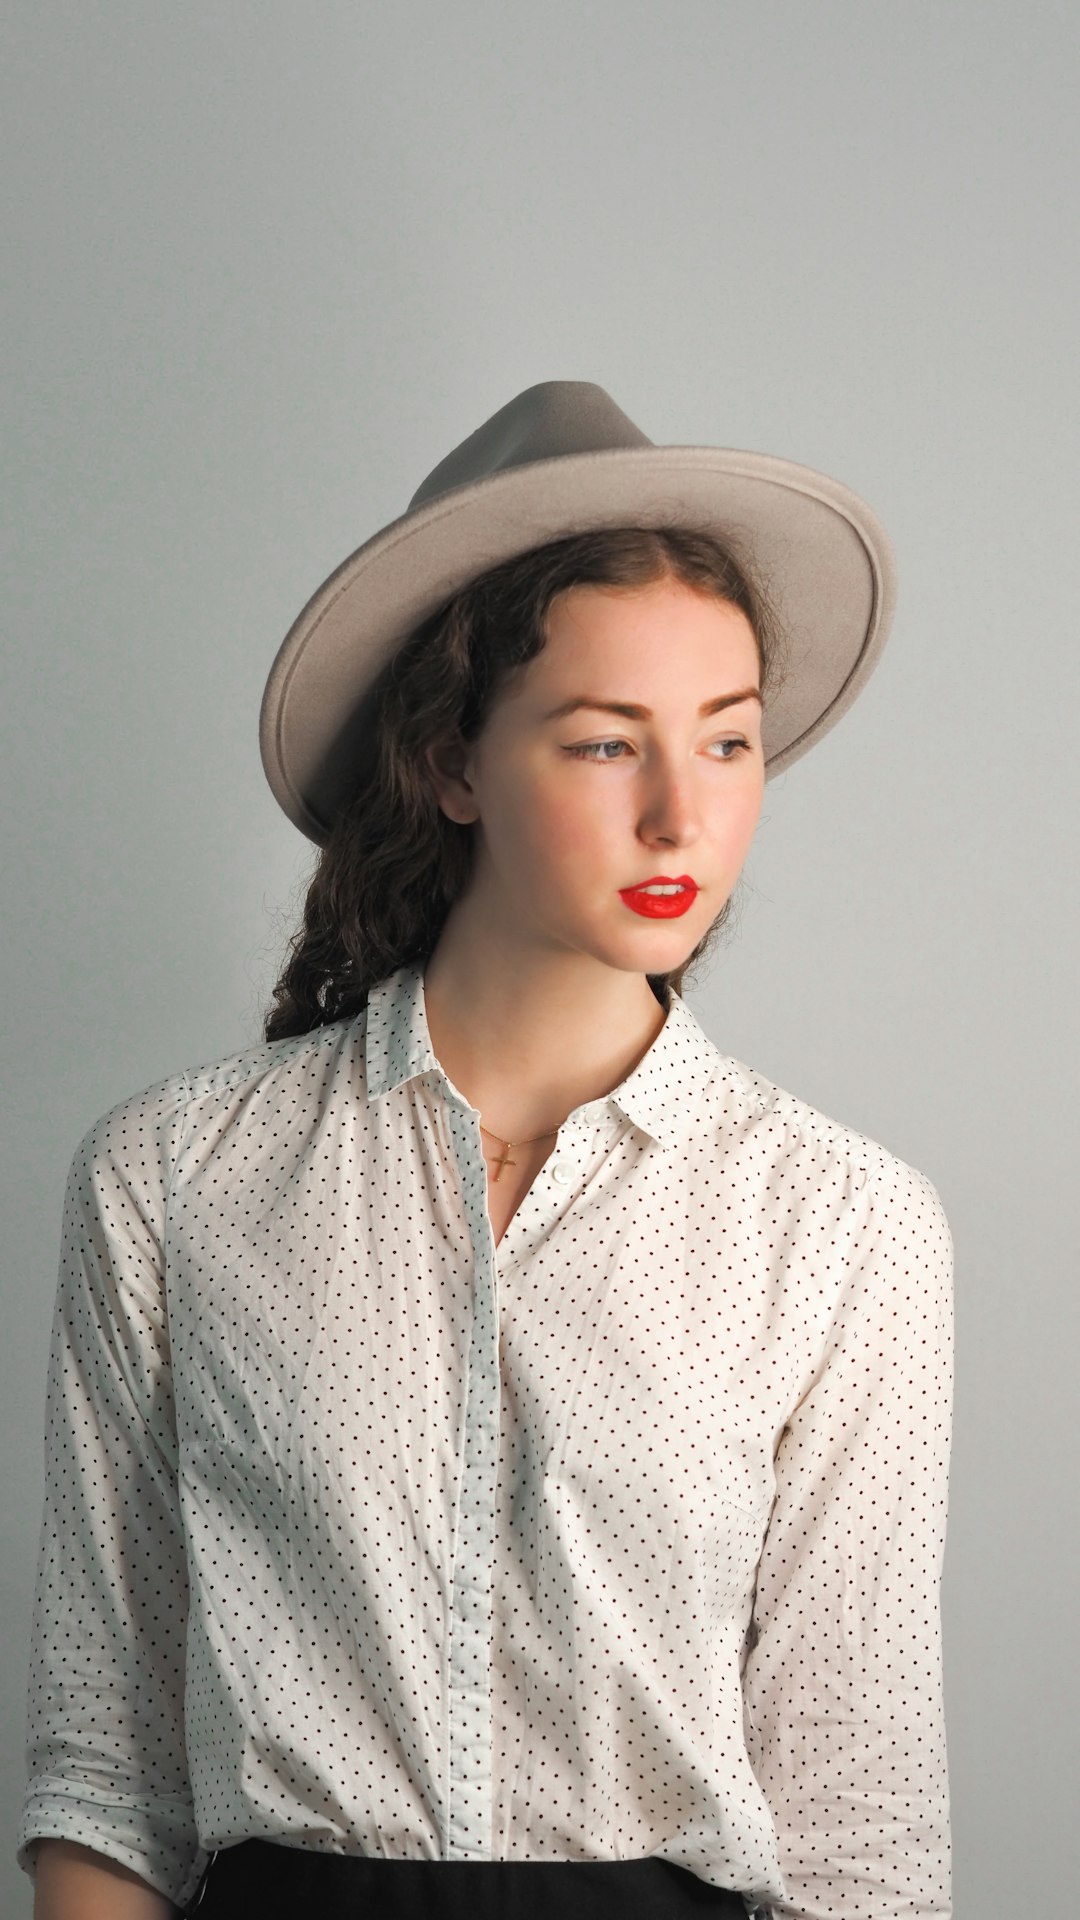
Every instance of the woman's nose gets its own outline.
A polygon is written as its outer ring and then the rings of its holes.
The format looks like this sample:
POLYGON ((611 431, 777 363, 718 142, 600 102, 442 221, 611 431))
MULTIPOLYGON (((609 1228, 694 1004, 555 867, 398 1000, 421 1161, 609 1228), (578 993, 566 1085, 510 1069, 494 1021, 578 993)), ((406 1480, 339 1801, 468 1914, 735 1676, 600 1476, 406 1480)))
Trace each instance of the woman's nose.
POLYGON ((659 772, 643 806, 643 828, 646 832, 685 844, 696 838, 700 830, 700 806, 691 777, 684 772, 659 772))

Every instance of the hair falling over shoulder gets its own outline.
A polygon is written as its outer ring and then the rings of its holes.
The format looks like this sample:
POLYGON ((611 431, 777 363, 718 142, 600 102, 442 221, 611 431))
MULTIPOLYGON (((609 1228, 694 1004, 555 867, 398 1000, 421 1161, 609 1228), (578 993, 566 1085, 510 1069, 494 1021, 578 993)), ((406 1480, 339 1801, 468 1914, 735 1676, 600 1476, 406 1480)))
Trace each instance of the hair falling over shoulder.
MULTIPOLYGON (((740 607, 757 636, 764 699, 780 684, 783 637, 765 587, 729 546, 706 534, 678 525, 664 528, 615 528, 575 535, 523 553, 482 575, 414 630, 376 678, 365 702, 370 754, 358 769, 356 789, 321 849, 305 896, 302 924, 292 938, 263 1029, 267 1041, 297 1035, 359 1012, 372 986, 405 963, 423 964, 434 950, 451 905, 465 889, 471 871, 474 829, 445 817, 427 780, 426 747, 449 733, 471 743, 481 734, 496 697, 544 646, 546 613, 556 595, 578 585, 639 588, 666 576, 740 607)), ((733 895, 683 965, 669 973, 647 976, 661 1005, 713 948, 731 913, 733 895)))

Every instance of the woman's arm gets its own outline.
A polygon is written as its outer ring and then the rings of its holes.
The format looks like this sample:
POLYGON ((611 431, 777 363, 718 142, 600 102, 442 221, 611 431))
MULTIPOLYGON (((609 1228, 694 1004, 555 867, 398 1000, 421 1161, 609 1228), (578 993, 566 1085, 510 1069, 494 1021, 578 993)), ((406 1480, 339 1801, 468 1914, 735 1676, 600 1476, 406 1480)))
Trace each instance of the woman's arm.
MULTIPOLYGON (((165 1284, 165 1215, 187 1100, 182 1075, 135 1096, 95 1122, 74 1155, 67 1184, 46 1397, 45 1500, 31 1638, 27 1792, 17 1840, 20 1864, 29 1867, 31 1846, 62 1839, 118 1866, 178 1905, 198 1880, 201 1858, 188 1770, 183 1712, 188 1595, 165 1284)), ((103 1869, 106 1895, 136 1895, 139 1889, 103 1869)))
POLYGON ((940 1654, 939 1580, 944 1546, 952 1392, 952 1241, 938 1195, 926 1177, 895 1159, 872 1171, 830 1230, 839 1285, 828 1341, 776 1450, 777 1495, 760 1564, 744 1686, 751 1760, 776 1819, 787 1900, 774 1905, 778 1920, 802 1920, 830 1913, 885 1920, 917 1911, 928 1920, 947 1920, 951 1912, 949 1807, 940 1654))
POLYGON ((33 1920, 171 1920, 180 1910, 121 1864, 79 1844, 59 1839, 43 1839, 37 1844, 33 1920))

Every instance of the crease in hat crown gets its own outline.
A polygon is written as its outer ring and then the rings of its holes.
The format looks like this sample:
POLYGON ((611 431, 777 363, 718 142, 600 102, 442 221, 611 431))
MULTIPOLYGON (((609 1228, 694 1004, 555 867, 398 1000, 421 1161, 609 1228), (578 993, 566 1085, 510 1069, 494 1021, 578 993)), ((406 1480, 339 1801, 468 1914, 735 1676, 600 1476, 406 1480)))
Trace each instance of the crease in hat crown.
POLYGON ((457 487, 542 460, 601 451, 615 451, 655 445, 597 383, 579 381, 548 381, 534 384, 501 408, 440 461, 412 496, 408 511, 413 511, 457 487))
POLYGON ((264 771, 279 806, 308 838, 322 845, 356 782, 356 769, 375 749, 368 722, 370 685, 416 625, 487 569, 535 546, 603 527, 683 524, 716 535, 769 587, 783 633, 794 641, 791 664, 767 703, 763 723, 766 778, 790 765, 833 728, 867 682, 887 638, 895 602, 895 567, 888 535, 864 500, 831 476, 786 458, 714 445, 654 443, 596 382, 559 380, 535 383, 493 413, 437 463, 414 493, 407 510, 361 543, 317 588, 290 627, 271 666, 259 711, 259 742, 264 771))

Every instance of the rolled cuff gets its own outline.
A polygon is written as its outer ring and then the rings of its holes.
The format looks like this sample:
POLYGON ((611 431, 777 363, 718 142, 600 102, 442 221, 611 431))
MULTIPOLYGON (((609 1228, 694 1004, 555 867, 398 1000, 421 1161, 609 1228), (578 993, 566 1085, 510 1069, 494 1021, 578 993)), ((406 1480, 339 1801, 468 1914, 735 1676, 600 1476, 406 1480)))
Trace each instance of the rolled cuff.
POLYGON ((158 1796, 151 1799, 101 1790, 54 1777, 34 1782, 25 1802, 17 1833, 18 1865, 33 1878, 36 1864, 33 1848, 38 1840, 62 1839, 81 1844, 129 1868, 180 1908, 193 1895, 209 1855, 199 1844, 190 1800, 182 1796, 158 1796))

